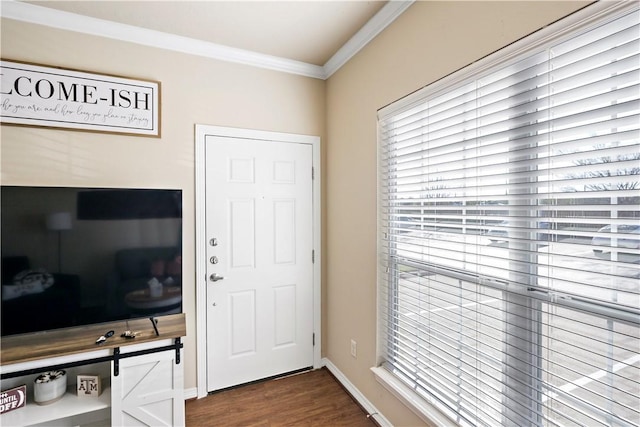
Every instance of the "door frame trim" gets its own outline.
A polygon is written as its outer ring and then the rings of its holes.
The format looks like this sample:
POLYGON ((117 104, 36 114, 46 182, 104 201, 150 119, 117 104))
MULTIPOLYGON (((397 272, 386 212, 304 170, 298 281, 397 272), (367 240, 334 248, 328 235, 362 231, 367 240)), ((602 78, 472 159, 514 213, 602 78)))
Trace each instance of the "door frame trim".
POLYGON ((195 244, 195 267, 196 305, 196 337, 197 359, 196 369, 197 389, 197 398, 207 397, 207 359, 206 284, 206 246, 205 223, 205 198, 206 194, 205 181, 206 158, 205 153, 206 137, 211 136, 250 139, 268 142, 280 142, 304 144, 312 145, 312 165, 314 169, 312 209, 313 235, 313 248, 315 256, 313 267, 313 332, 315 336, 315 343, 313 351, 313 365, 316 369, 322 367, 321 354, 321 267, 322 263, 321 252, 321 200, 320 137, 307 135, 283 133, 276 132, 195 124, 195 223, 196 227, 195 244))

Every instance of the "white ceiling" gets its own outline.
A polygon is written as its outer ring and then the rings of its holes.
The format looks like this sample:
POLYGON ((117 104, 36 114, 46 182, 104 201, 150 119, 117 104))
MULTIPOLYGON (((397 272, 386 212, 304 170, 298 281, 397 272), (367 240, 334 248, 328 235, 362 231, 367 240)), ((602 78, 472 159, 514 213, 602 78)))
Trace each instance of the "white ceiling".
POLYGON ((336 0, 312 1, 151 1, 134 0, 130 1, 94 0, 90 1, 25 1, 31 4, 114 22, 186 37, 198 40, 320 66, 322 66, 378 12, 388 2, 384 1, 340 1, 336 0))

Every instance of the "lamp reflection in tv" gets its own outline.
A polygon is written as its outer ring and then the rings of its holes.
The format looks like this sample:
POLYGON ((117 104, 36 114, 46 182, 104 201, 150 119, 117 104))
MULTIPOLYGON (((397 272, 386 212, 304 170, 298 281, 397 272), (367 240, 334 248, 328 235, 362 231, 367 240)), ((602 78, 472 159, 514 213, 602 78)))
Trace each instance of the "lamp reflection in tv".
POLYGON ((57 253, 58 263, 58 273, 62 273, 61 246, 61 235, 62 231, 72 230, 71 212, 54 212, 47 215, 46 220, 46 228, 51 231, 57 231, 57 243, 58 249, 57 253))

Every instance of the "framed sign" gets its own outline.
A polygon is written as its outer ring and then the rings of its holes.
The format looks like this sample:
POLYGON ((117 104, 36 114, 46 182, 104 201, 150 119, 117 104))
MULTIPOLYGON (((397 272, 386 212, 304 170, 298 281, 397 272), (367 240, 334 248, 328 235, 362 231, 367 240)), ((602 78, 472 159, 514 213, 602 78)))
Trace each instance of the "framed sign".
POLYGON ((5 124, 48 127, 90 131, 105 132, 154 137, 160 137, 160 83, 155 81, 139 80, 11 61, 3 59, 0 63, 0 123, 5 124))

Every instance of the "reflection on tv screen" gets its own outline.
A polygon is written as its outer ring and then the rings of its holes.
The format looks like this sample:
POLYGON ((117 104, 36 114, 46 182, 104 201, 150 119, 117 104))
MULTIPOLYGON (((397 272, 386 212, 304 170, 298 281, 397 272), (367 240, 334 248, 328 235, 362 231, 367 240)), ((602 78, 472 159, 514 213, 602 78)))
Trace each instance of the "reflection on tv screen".
POLYGON ((182 312, 182 191, 173 189, 111 189, 56 187, 2 186, 0 190, 1 218, 2 290, 2 336, 126 319, 178 313, 182 312))

